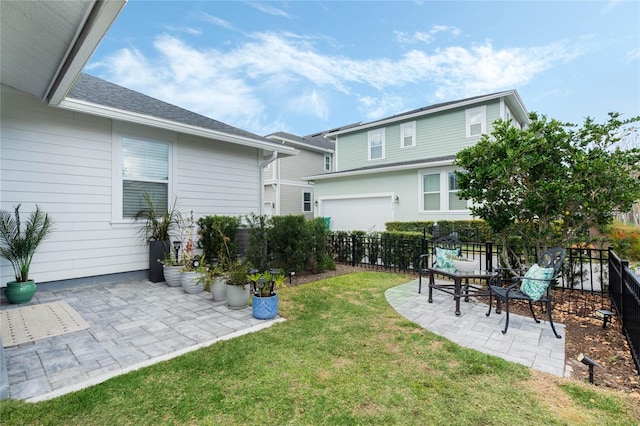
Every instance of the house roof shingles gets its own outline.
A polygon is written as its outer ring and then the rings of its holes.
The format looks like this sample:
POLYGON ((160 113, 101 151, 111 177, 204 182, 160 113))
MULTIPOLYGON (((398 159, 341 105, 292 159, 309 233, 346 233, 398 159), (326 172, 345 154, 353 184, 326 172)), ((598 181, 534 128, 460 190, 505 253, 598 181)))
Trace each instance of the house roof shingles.
POLYGON ((79 100, 130 112, 151 116, 188 125, 273 144, 274 142, 266 138, 176 106, 90 75, 82 72, 67 97, 79 100))

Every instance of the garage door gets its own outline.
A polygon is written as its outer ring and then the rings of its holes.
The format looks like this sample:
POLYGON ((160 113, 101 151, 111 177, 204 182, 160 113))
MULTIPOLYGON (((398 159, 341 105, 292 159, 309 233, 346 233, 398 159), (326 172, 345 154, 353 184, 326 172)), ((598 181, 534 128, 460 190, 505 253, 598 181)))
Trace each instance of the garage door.
POLYGON ((372 197, 341 199, 324 199, 320 201, 320 215, 326 217, 330 217, 331 230, 341 230, 348 231, 353 230, 376 231, 385 231, 385 223, 393 220, 392 196, 382 196, 380 197, 372 197))

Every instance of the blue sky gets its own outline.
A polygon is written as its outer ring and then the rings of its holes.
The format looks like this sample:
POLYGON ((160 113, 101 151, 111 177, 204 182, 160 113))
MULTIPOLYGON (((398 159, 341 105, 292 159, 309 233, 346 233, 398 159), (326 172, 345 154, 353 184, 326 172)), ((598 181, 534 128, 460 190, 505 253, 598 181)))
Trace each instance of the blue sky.
POLYGON ((129 1, 84 69, 88 73, 260 135, 281 131, 305 135, 355 122, 372 120, 432 104, 516 88, 528 110, 580 125, 588 115, 604 122, 609 111, 621 112, 626 119, 640 114, 640 2, 636 1, 492 1, 412 1, 323 1, 226 2, 222 1, 129 1))

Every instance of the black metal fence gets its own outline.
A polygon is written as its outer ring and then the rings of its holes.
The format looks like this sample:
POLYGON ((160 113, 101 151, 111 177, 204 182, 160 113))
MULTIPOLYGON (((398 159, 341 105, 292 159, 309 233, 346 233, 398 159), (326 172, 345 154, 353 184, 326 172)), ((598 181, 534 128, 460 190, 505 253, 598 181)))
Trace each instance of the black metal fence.
MULTIPOLYGON (((424 253, 433 253, 433 241, 424 237, 404 238, 383 235, 379 236, 363 234, 334 234, 329 236, 329 245, 335 262, 356 266, 406 273, 416 273, 420 255, 424 253)), ((559 310, 580 315, 593 315, 596 310, 610 306, 608 290, 609 279, 608 264, 609 251, 604 249, 586 248, 569 248, 562 276, 555 288, 559 310), (572 293, 571 297, 566 297, 566 293, 572 293), (580 293, 580 297, 576 297, 574 293, 580 293)), ((491 270, 499 264, 501 246, 490 242, 462 242, 462 250, 465 257, 479 261, 482 269, 491 270)))
MULTIPOLYGON (((635 363, 640 372, 640 285, 637 277, 632 274, 628 266, 628 262, 620 260, 611 249, 601 249, 586 247, 568 247, 562 275, 554 289, 554 310, 586 317, 593 317, 599 309, 615 309, 622 321, 623 330, 629 343, 635 363)), ((329 247, 336 262, 361 267, 406 273, 417 273, 419 256, 424 253, 433 253, 433 241, 423 237, 403 238, 381 235, 343 234, 329 235, 329 247)), ((491 270, 499 265, 501 246, 490 242, 462 242, 463 255, 468 258, 478 259, 483 269, 491 270)))
POLYGON ((609 289, 614 309, 619 316, 622 323, 622 327, 630 347, 638 373, 640 374, 640 281, 637 276, 632 273, 630 269, 627 261, 620 259, 610 248, 609 259, 609 274, 610 280, 609 289))

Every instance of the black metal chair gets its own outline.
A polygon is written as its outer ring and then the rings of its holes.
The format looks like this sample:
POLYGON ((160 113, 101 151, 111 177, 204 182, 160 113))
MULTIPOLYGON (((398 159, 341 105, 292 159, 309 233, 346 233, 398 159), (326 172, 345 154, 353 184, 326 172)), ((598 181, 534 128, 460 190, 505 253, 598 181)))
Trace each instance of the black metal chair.
POLYGON ((457 233, 453 233, 446 236, 441 237, 435 240, 433 244, 433 249, 431 253, 423 254, 419 256, 419 263, 418 267, 419 279, 419 293, 421 293, 422 281, 423 276, 431 274, 428 270, 429 264, 429 258, 432 258, 431 266, 434 266, 436 262, 436 248, 451 250, 457 250, 459 256, 461 253, 462 244, 457 237, 457 233))
MULTIPOLYGON (((553 248, 544 252, 538 259, 537 265, 542 268, 553 268, 553 274, 548 278, 538 278, 523 276, 514 276, 501 280, 501 282, 510 282, 514 283, 505 287, 494 282, 489 284, 489 309, 485 316, 490 316, 492 306, 492 302, 494 295, 496 298, 496 306, 495 313, 501 314, 501 302, 505 302, 506 318, 506 322, 502 333, 506 334, 509 324, 509 314, 510 300, 527 300, 533 319, 538 323, 541 321, 536 318, 533 308, 533 302, 540 302, 545 304, 548 315, 549 322, 554 333, 557 338, 561 338, 555 328, 552 318, 552 282, 560 276, 565 255, 565 250, 561 248, 553 248), (535 299, 521 290, 524 280, 531 280, 546 283, 546 288, 540 299, 535 299)), ((506 272, 510 270, 501 268, 500 272, 506 272)), ((500 280, 500 275, 495 278, 500 280)))

